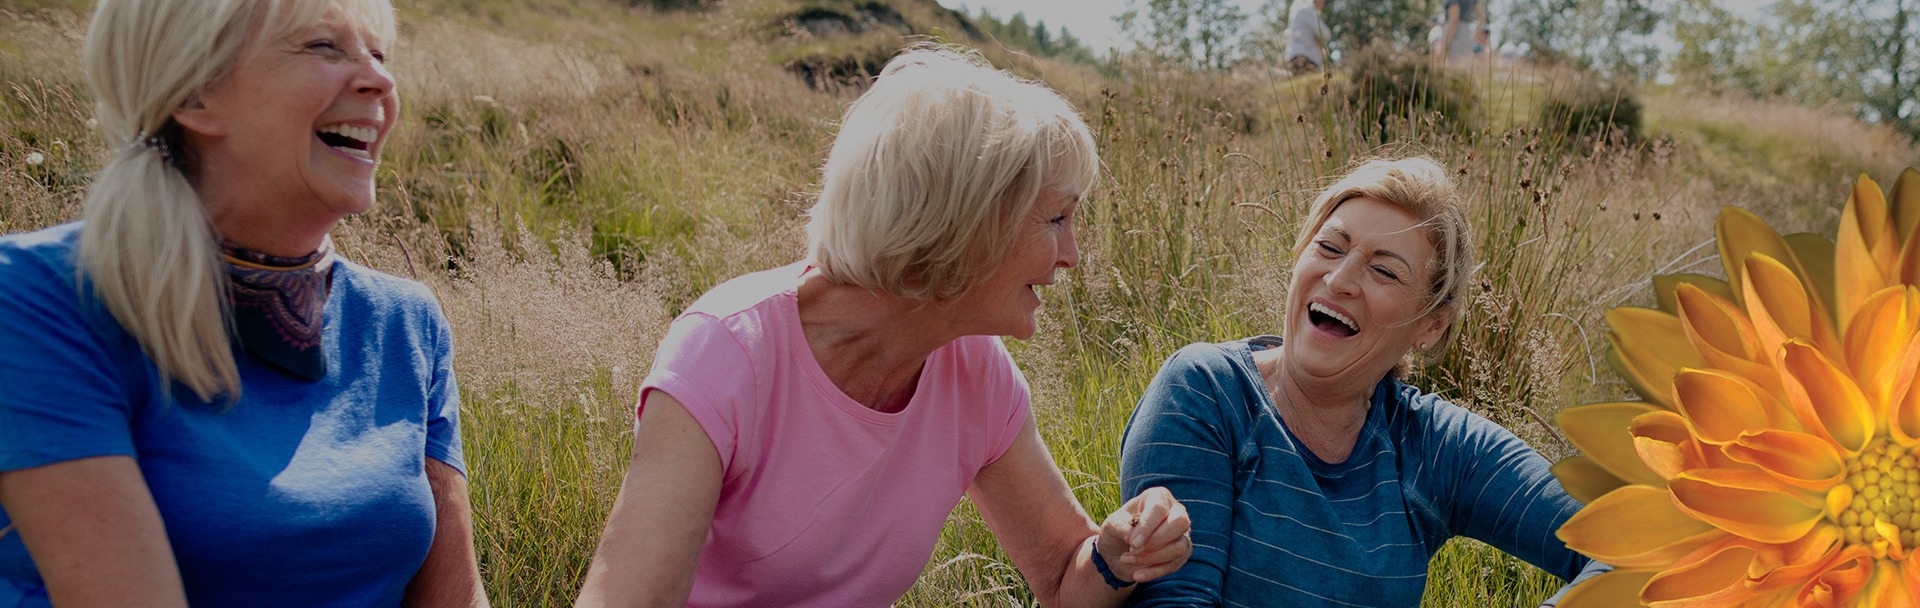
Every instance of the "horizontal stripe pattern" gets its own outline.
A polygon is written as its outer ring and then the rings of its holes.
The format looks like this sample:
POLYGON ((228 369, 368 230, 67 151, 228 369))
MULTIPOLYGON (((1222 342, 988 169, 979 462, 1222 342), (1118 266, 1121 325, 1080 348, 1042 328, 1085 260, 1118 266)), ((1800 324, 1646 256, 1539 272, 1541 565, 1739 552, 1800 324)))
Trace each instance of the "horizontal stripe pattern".
POLYGON ((1129 498, 1152 486, 1166 487, 1186 505, 1194 524, 1195 552, 1187 566, 1172 575, 1143 584, 1132 596, 1132 605, 1393 607, 1417 606, 1424 591, 1429 559, 1452 537, 1465 536, 1481 540, 1569 580, 1591 562, 1558 542, 1552 533, 1580 507, 1547 471, 1549 462, 1505 429, 1466 410, 1388 377, 1376 387, 1368 417, 1347 461, 1327 464, 1299 443, 1279 417, 1253 364, 1252 350, 1277 344, 1277 338, 1263 337, 1220 344, 1197 344, 1181 350, 1164 365, 1134 413, 1123 442, 1121 481, 1123 495, 1129 498))

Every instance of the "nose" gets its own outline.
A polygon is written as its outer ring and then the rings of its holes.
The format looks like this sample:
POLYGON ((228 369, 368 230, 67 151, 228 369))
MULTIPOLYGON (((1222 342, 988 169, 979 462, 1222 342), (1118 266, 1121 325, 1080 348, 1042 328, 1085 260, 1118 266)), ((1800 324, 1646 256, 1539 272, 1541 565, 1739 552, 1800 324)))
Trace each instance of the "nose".
POLYGON ((355 76, 352 84, 356 92, 373 97, 379 97, 391 94, 395 89, 394 81, 390 72, 382 60, 374 58, 370 52, 363 56, 361 63, 362 67, 355 76))
POLYGON ((1072 268, 1078 265, 1080 258, 1080 254, 1077 244, 1077 240, 1073 226, 1069 222, 1065 229, 1064 242, 1057 245, 1057 253, 1056 268, 1072 268))
POLYGON ((1358 274, 1364 271, 1364 262, 1356 256, 1348 256, 1327 273, 1325 280, 1328 287, 1333 293, 1340 295, 1353 295, 1357 293, 1358 286, 1357 282, 1358 274))

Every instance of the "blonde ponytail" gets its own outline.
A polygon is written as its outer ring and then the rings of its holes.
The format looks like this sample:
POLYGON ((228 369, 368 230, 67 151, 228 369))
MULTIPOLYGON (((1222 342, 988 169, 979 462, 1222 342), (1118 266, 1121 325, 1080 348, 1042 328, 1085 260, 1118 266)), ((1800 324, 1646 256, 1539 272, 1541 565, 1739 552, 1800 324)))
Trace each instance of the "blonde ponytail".
POLYGON ((96 96, 96 116, 108 144, 118 146, 89 189, 84 203, 79 252, 81 270, 91 281, 95 295, 140 344, 167 384, 182 383, 205 402, 220 396, 237 397, 240 389, 237 367, 229 341, 217 238, 199 198, 182 169, 192 165, 171 114, 234 65, 257 18, 255 8, 270 10, 275 3, 240 0, 101 0, 90 23, 84 54, 88 78, 96 96))

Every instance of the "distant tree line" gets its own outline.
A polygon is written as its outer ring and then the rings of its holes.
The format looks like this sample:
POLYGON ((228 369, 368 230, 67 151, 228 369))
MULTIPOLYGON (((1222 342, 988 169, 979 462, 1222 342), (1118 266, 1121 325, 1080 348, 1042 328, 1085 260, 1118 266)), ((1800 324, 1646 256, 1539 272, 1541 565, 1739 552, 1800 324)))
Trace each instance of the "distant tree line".
POLYGON ((1093 63, 1096 59, 1092 52, 1082 44, 1080 40, 1063 26, 1056 29, 1050 28, 1044 21, 1036 20, 1030 23, 1023 12, 1016 12, 1013 16, 1003 19, 995 15, 985 7, 981 7, 972 18, 976 27, 993 42, 1012 50, 1070 61, 1093 63))
MULTIPOLYGON (((1920 0, 1772 0, 1758 9, 1734 10, 1752 5, 1744 0, 1487 0, 1499 50, 1536 62, 1568 65, 1593 71, 1619 81, 1645 83, 1668 80, 1709 91, 1832 106, 1920 141, 1920 27, 1920 0), (1675 42, 1658 44, 1662 36, 1675 42)), ((1226 70, 1245 65, 1281 66, 1289 0, 1269 0, 1250 13, 1229 0, 1129 0, 1127 10, 1116 19, 1135 56, 1200 69, 1226 70)), ((1330 0, 1321 18, 1333 33, 1331 48, 1336 68, 1340 57, 1380 45, 1405 51, 1424 49, 1433 18, 1441 14, 1445 0, 1330 0)))

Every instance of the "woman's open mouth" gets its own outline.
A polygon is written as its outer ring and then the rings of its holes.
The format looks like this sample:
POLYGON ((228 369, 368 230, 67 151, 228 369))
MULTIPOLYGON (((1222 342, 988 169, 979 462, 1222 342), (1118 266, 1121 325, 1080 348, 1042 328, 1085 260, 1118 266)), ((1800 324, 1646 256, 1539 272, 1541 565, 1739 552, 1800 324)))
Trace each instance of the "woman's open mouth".
POLYGON ((1309 320, 1317 328, 1342 337, 1350 337, 1356 335, 1359 331, 1356 324, 1348 317, 1322 304, 1316 302, 1309 305, 1309 320))

